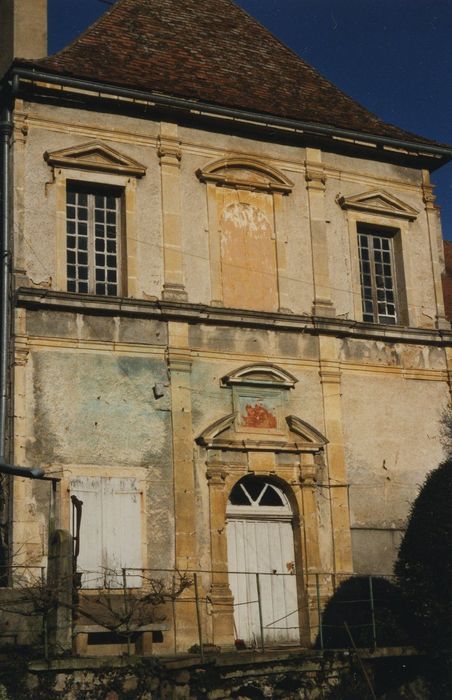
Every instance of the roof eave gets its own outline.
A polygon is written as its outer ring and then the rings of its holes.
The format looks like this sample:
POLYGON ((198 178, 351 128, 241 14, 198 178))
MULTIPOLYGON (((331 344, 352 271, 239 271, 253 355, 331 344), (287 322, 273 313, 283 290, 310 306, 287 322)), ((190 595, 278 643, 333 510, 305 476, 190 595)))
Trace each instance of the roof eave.
POLYGON ((114 97, 116 102, 120 97, 126 101, 151 106, 171 108, 185 111, 193 115, 226 119, 241 123, 276 129, 282 132, 327 137, 339 143, 372 148, 378 147, 393 155, 399 153, 401 157, 408 155, 424 156, 431 159, 431 170, 435 169, 452 159, 452 146, 437 144, 427 141, 411 141, 346 129, 330 125, 304 121, 213 104, 157 92, 148 92, 113 84, 46 71, 31 65, 28 61, 15 60, 4 79, 10 81, 13 88, 13 94, 18 92, 22 83, 34 86, 47 84, 58 86, 67 93, 68 89, 83 91, 84 95, 90 92, 100 98, 114 97))

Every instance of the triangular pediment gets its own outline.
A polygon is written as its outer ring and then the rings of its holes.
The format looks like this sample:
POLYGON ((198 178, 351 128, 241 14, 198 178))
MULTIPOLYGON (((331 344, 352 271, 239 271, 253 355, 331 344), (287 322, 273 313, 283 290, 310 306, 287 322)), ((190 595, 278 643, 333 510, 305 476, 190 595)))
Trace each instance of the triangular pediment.
POLYGON ((214 422, 200 434, 196 440, 197 444, 207 447, 213 447, 217 438, 223 433, 233 428, 236 416, 236 413, 231 413, 214 422))
POLYGON ((415 220, 420 212, 406 203, 384 190, 378 189, 355 195, 348 197, 339 197, 337 200, 342 209, 349 209, 366 212, 376 213, 404 219, 415 220))
POLYGON ((57 167, 116 173, 137 177, 141 177, 145 175, 146 169, 143 165, 127 156, 106 145, 99 141, 95 141, 81 145, 45 153, 44 158, 48 164, 57 167))
POLYGON ((312 426, 298 417, 292 415, 285 418, 291 432, 294 433, 301 438, 301 442, 310 444, 318 448, 324 447, 329 441, 318 431, 312 426))
POLYGON ((212 182, 216 185, 267 191, 271 192, 275 191, 287 194, 292 191, 294 185, 285 175, 275 168, 255 159, 244 157, 228 157, 215 162, 197 171, 198 178, 203 182, 212 182))
POLYGON ((259 436, 237 432, 235 425, 237 414, 231 413, 219 419, 206 428, 196 439, 197 444, 209 449, 231 450, 272 451, 279 452, 283 451, 298 452, 319 452, 324 448, 328 441, 320 432, 303 420, 295 416, 286 416, 288 430, 278 435, 271 434, 259 436))

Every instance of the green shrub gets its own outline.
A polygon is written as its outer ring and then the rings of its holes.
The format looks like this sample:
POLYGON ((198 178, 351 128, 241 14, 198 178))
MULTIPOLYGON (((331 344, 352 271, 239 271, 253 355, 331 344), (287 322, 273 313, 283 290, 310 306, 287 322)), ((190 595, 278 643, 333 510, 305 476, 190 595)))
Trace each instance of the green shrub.
MULTIPOLYGON (((369 576, 356 576, 348 579, 341 584, 325 608, 322 618, 323 640, 325 648, 350 648, 352 644, 344 623, 348 625, 357 648, 370 648, 374 645, 369 576)), ((380 577, 372 577, 372 587, 374 603, 374 612, 377 646, 398 646, 407 644, 408 639, 407 635, 401 626, 399 616, 402 603, 400 593, 397 587, 389 581, 380 577)), ((318 636, 316 646, 320 647, 320 640, 318 636)))
POLYGON ((405 601, 408 613, 405 624, 409 627, 417 645, 429 649, 451 649, 452 643, 452 457, 429 473, 412 507, 406 532, 401 545, 395 569, 397 580, 405 601))

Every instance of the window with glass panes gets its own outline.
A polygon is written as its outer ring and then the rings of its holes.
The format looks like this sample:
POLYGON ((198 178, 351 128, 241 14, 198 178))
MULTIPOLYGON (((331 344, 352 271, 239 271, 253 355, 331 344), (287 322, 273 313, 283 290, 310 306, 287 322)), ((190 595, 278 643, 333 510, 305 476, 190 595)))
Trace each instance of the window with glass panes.
POLYGON ((119 276, 120 260, 120 193, 100 188, 92 189, 75 185, 68 185, 67 192, 66 223, 67 275, 67 290, 71 292, 88 293, 101 295, 116 296, 120 294, 119 276))
POLYGON ((394 271, 393 248, 393 236, 378 230, 369 231, 365 228, 358 228, 358 237, 363 317, 363 321, 386 324, 397 324, 397 318, 396 297, 394 271))

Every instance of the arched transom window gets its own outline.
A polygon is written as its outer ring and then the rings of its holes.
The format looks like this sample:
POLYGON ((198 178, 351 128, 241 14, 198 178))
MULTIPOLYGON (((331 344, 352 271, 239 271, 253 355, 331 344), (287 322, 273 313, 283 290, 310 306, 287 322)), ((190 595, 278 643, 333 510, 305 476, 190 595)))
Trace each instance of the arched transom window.
POLYGON ((234 517, 267 518, 276 517, 279 519, 291 519, 293 514, 290 504, 283 490, 274 484, 260 477, 252 476, 247 476, 240 480, 232 490, 228 500, 227 515, 234 517))

